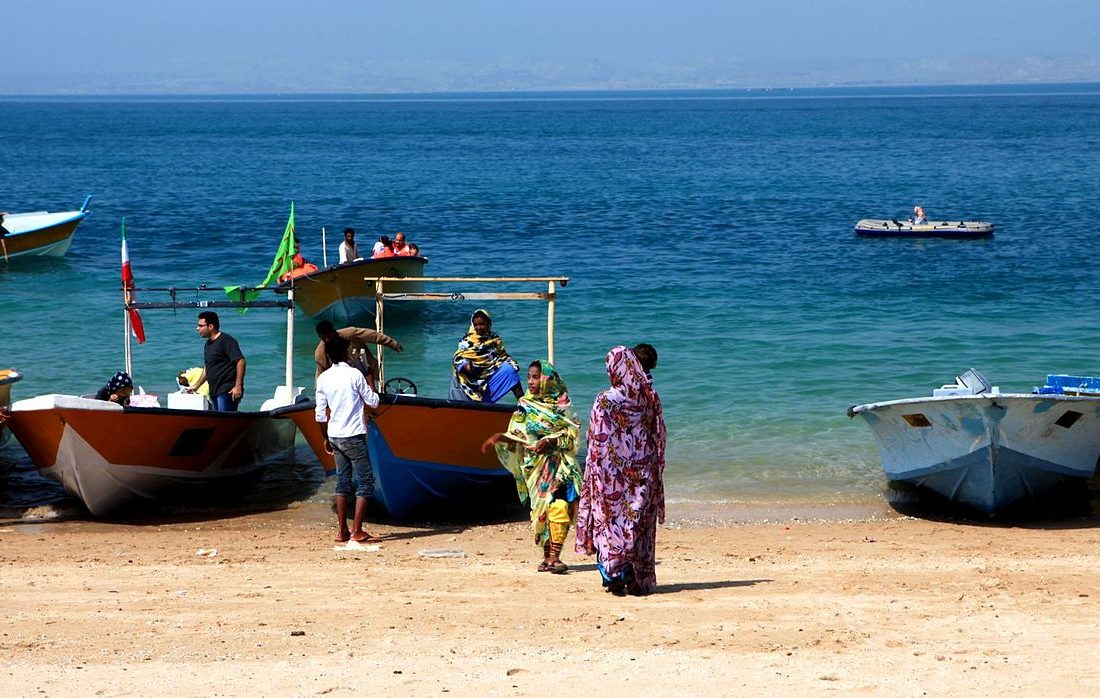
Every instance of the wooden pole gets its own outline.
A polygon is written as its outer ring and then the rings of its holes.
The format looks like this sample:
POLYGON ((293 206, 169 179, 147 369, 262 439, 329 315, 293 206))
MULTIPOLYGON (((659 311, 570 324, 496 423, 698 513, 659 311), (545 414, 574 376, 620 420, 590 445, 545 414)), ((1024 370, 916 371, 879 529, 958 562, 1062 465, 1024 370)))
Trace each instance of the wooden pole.
POLYGON ((547 334, 548 356, 548 360, 551 364, 555 363, 554 325, 555 323, 555 306, 556 302, 555 297, 555 279, 548 281, 548 291, 549 297, 547 302, 548 306, 547 334))
MULTIPOLYGON (((383 326, 384 326, 383 315, 384 306, 383 287, 383 280, 379 278, 374 281, 375 286, 376 304, 376 330, 380 333, 384 333, 383 326)), ((377 392, 381 393, 385 385, 384 370, 384 345, 377 345, 378 353, 378 379, 377 392)))

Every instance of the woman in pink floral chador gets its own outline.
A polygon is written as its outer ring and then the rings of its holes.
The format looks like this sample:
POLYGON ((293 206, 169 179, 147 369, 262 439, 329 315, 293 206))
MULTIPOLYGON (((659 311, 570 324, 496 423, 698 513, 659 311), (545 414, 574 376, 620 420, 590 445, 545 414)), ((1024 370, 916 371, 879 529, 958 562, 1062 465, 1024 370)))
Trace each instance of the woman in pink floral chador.
POLYGON ((588 449, 576 533, 576 549, 578 553, 596 554, 604 585, 611 593, 645 595, 656 589, 655 550, 657 524, 663 523, 665 511, 663 477, 665 458, 666 432, 660 400, 637 358, 630 349, 619 345, 608 353, 606 362, 611 388, 598 394, 593 405, 587 437, 588 449))

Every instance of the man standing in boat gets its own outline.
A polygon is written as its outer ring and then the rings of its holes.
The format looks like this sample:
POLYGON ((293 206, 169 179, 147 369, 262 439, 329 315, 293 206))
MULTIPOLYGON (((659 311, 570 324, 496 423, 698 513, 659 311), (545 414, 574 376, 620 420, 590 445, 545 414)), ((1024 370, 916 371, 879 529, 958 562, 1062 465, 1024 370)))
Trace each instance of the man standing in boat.
POLYGON ((398 352, 403 351, 403 346, 391 337, 372 329, 353 327, 345 327, 337 331, 330 321, 322 321, 316 325, 316 332, 321 340, 315 350, 315 377, 318 377, 333 364, 326 355, 325 342, 337 336, 341 337, 349 343, 349 365, 361 371, 372 390, 378 390, 377 381, 379 372, 377 360, 369 347, 373 344, 386 346, 398 352))
POLYGON ((220 331, 220 320, 216 312, 205 311, 199 314, 196 328, 199 334, 206 342, 204 349, 204 370, 196 382, 188 388, 188 392, 194 393, 204 382, 209 384, 210 397, 215 410, 236 412, 243 395, 243 387, 246 363, 238 343, 233 337, 220 331))
POLYGON ((344 264, 352 262, 362 258, 355 242, 355 230, 349 227, 344 229, 344 240, 339 246, 339 263, 344 264))
POLYGON ((337 466, 336 511, 338 521, 337 542, 354 541, 358 543, 373 542, 374 538, 362 528, 366 511, 367 499, 373 494, 374 480, 367 449, 367 430, 363 412, 367 408, 376 408, 380 402, 378 394, 370 387, 361 372, 347 364, 349 341, 336 334, 323 343, 330 366, 317 379, 315 398, 315 417, 321 428, 325 451, 333 456, 337 466), (352 492, 353 480, 356 499, 351 530, 347 524, 348 500, 352 492))

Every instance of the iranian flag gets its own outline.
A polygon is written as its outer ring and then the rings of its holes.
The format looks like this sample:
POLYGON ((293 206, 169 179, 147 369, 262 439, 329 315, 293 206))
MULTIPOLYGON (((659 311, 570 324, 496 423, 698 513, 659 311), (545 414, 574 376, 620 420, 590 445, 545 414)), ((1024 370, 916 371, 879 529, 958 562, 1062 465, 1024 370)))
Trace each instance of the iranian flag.
MULTIPOLYGON (((134 286, 134 280, 127 246, 125 230, 125 218, 122 222, 122 241, 121 250, 122 270, 121 274, 123 286, 125 303, 128 305, 135 300, 133 292, 134 286)), ((145 335, 143 325, 137 309, 128 308, 132 334, 137 338, 139 344, 144 343, 145 335)))

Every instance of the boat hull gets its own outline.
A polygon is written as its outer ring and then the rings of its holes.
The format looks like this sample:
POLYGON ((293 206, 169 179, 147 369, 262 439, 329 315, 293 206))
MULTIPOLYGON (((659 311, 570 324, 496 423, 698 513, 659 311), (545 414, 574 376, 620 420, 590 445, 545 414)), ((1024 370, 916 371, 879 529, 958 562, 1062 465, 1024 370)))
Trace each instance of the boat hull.
POLYGON ((957 238, 969 239, 991 237, 994 233, 994 224, 982 221, 932 221, 922 224, 915 224, 905 221, 873 219, 862 219, 855 225, 855 234, 866 237, 957 238))
MULTIPOLYGON (((518 500, 513 476, 501 466, 494 452, 481 453, 481 445, 491 434, 505 431, 514 407, 399 395, 382 395, 382 402, 368 425, 368 448, 375 477, 375 500, 396 518, 422 516, 462 507, 468 512, 500 508, 518 500)), ((310 400, 275 412, 293 420, 327 471, 335 470, 334 458, 324 451, 322 434, 314 416, 314 404, 310 400)))
MULTIPOLYGON (((353 324, 357 321, 374 316, 376 309, 375 288, 363 280, 368 277, 422 277, 427 258, 422 257, 390 257, 386 258, 363 260, 320 270, 295 278, 295 304, 315 321, 328 320, 338 327, 353 324)), ((386 293, 418 292, 423 291, 423 282, 387 283, 386 293)))
POLYGON ((188 495, 200 499, 204 494, 211 495, 232 484, 259 476, 267 465, 292 450, 295 432, 293 423, 273 418, 269 412, 218 412, 153 408, 123 408, 113 403, 61 395, 46 395, 13 403, 9 426, 41 474, 62 484, 68 492, 82 501, 93 516, 107 516, 126 506, 186 489, 188 495))
POLYGON ((904 482, 938 493, 949 500, 989 515, 1029 503, 1065 483, 1094 476, 1100 454, 1100 397, 1075 397, 1059 395, 999 394, 908 399, 852 407, 850 415, 864 418, 879 442, 885 476, 892 482, 904 482))
POLYGON ((10 233, 3 238, 9 258, 38 256, 61 257, 66 253, 70 245, 77 226, 87 215, 86 210, 56 213, 40 212, 35 213, 7 214, 4 218, 4 226, 10 233))
MULTIPOLYGON (((10 405, 10 393, 12 384, 22 379, 22 375, 13 369, 4 369, 0 371, 0 409, 7 409, 10 405)), ((8 441, 10 437, 10 432, 6 427, 5 423, 0 422, 0 446, 8 441)))

